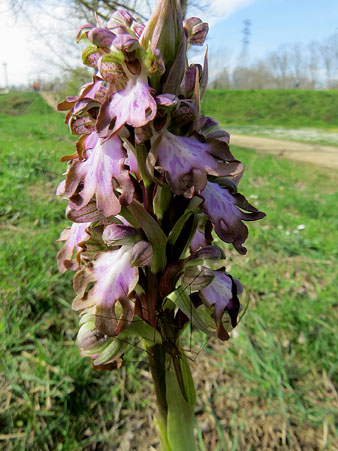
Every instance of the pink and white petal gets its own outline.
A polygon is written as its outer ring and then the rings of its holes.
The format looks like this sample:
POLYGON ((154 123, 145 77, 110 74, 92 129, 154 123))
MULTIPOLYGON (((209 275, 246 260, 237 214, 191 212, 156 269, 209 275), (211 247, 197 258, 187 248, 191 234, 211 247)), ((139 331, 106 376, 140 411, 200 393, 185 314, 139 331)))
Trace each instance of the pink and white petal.
POLYGON ((124 162, 126 155, 119 137, 116 136, 103 143, 98 141, 94 149, 87 151, 87 161, 75 161, 70 168, 67 174, 65 189, 66 194, 70 197, 70 207, 76 209, 80 209, 87 205, 95 195, 98 209, 107 217, 115 215, 119 213, 121 209, 121 204, 127 204, 131 202, 134 189, 127 170, 124 167, 124 162), (115 193, 112 179, 116 179, 120 186, 121 192, 120 201, 115 193), (81 191, 74 196, 74 195, 82 181, 83 187, 81 191))
POLYGON ((91 223, 89 222, 85 223, 73 223, 71 227, 64 230, 61 235, 58 241, 66 241, 65 245, 62 248, 59 252, 57 256, 57 260, 58 268, 61 273, 64 273, 67 269, 72 270, 77 270, 79 267, 79 262, 71 257, 73 257, 74 250, 79 251, 79 243, 83 242, 90 238, 90 236, 87 231, 87 230, 91 223))
POLYGON ((74 279, 74 288, 78 294, 73 302, 73 310, 81 310, 96 306, 96 326, 100 332, 112 336, 116 335, 128 326, 132 320, 134 315, 135 303, 130 300, 130 296, 134 289, 138 281, 138 269, 130 266, 131 250, 131 246, 122 246, 120 249, 97 254, 95 260, 90 263, 87 267, 77 273, 74 279), (115 306, 118 301, 121 305, 122 311, 118 319, 115 306), (92 283, 96 284, 87 293, 88 287, 92 283))
POLYGON ((109 307, 113 305, 117 299, 125 296, 129 296, 136 286, 138 279, 138 268, 130 266, 131 250, 130 246, 122 246, 120 249, 103 253, 101 253, 95 261, 93 269, 97 283, 90 294, 95 300, 95 304, 102 306, 109 307))
POLYGON ((97 129, 101 137, 106 138, 111 136, 118 132, 125 124, 131 125, 133 127, 142 127, 154 119, 157 111, 157 103, 152 95, 152 91, 147 82, 146 77, 139 77, 131 78, 128 82, 126 88, 120 91, 111 94, 102 105, 97 121, 97 129))

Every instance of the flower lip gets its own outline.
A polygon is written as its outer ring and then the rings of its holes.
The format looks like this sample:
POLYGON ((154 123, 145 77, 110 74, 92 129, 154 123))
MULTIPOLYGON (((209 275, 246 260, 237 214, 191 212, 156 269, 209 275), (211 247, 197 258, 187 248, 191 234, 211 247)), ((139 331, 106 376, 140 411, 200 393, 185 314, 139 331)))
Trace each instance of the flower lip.
POLYGON ((222 318, 225 311, 230 315, 232 327, 237 326, 237 317, 240 309, 240 305, 237 294, 242 290, 241 284, 230 275, 222 270, 213 271, 215 277, 211 283, 200 291, 200 294, 205 305, 213 310, 212 317, 213 315, 215 321, 217 330, 221 333, 224 333, 224 327, 222 323, 222 318))
POLYGON ((87 159, 84 161, 74 160, 67 174, 65 186, 65 193, 70 197, 70 206, 76 210, 80 210, 90 202, 95 194, 97 207, 107 217, 118 214, 121 209, 121 205, 130 203, 133 197, 134 188, 128 172, 124 167, 124 161, 126 157, 120 138, 116 136, 105 143, 97 142, 95 148, 87 151, 87 159), (113 179, 117 179, 122 192, 118 200, 113 184, 113 179))
POLYGON ((155 166, 157 170, 164 171, 166 178, 171 189, 176 195, 183 195, 188 198, 192 198, 195 194, 199 194, 206 188, 208 175, 223 176, 233 176, 242 171, 242 166, 240 162, 235 160, 228 147, 225 143, 215 140, 208 140, 205 142, 196 134, 188 137, 175 135, 167 131, 163 131, 159 136, 154 139, 153 148, 149 155, 149 161, 151 157, 155 162, 155 166))
MULTIPOLYGON (((201 196, 204 200, 202 207, 202 211, 207 215, 214 226, 217 234, 223 241, 231 243, 240 254, 246 254, 246 248, 242 246, 248 235, 248 229, 241 220, 247 220, 251 221, 261 219, 265 217, 265 213, 259 211, 254 207, 241 195, 235 192, 228 186, 221 186, 217 183, 208 181, 205 189, 201 192, 201 196), (243 212, 242 209, 246 210, 250 213, 243 212)), ((225 177, 224 182, 228 181, 225 177)), ((234 188, 236 186, 232 184, 234 188)))
POLYGON ((100 137, 108 139, 115 134, 126 124, 136 128, 145 126, 155 118, 157 110, 156 102, 152 94, 153 90, 149 86, 144 75, 140 75, 129 79, 126 87, 123 90, 109 94, 101 107, 96 126, 99 133, 100 137))

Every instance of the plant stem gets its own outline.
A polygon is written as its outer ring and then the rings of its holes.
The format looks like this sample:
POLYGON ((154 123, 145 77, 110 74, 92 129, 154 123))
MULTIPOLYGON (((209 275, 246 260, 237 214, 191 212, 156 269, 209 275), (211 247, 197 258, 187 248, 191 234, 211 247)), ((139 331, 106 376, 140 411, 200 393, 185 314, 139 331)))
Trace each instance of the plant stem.
POLYGON ((166 397, 168 406, 167 425, 167 437, 171 449, 177 451, 196 451, 196 447, 194 433, 194 406, 189 405, 185 400, 179 386, 174 368, 170 368, 166 373, 166 397))
POLYGON ((162 344, 157 344, 159 345, 152 346, 148 348, 148 357, 150 365, 152 377, 153 379, 155 392, 160 415, 164 426, 166 426, 167 422, 167 417, 168 407, 166 397, 166 385, 165 362, 165 352, 162 344))
POLYGON ((160 416, 158 427, 161 438, 161 443, 164 451, 196 451, 194 432, 194 405, 190 405, 184 398, 182 394, 182 387, 178 384, 177 375, 171 357, 165 353, 163 344, 153 346, 148 349, 148 353, 154 385, 160 416), (169 368, 167 367, 170 360, 169 368))

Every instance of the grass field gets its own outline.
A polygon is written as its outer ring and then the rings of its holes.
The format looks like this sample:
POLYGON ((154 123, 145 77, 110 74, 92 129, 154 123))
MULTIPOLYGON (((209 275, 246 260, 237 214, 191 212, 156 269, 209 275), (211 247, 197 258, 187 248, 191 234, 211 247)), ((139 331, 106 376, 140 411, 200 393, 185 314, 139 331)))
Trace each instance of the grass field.
MULTIPOLYGON (((240 190, 268 215, 260 223, 249 224, 248 256, 239 256, 228 246, 226 251, 232 274, 241 280, 245 289, 241 303, 251 302, 247 312, 230 342, 223 344, 212 340, 206 346, 204 336, 196 335, 193 340, 193 350, 200 353, 192 366, 198 385, 198 437, 201 450, 338 450, 335 423, 338 411, 337 376, 338 343, 336 334, 337 310, 338 247, 337 176, 335 172, 295 163, 240 148, 232 148, 234 154, 246 164, 246 171, 240 190)), ((158 445, 152 424, 154 400, 144 354, 135 349, 126 356, 126 365, 118 372, 98 373, 91 369, 89 362, 81 357, 74 342, 78 315, 70 309, 73 294, 71 282, 72 274, 58 275, 55 258, 60 245, 55 241, 66 224, 63 202, 55 198, 54 192, 64 169, 58 158, 73 151, 73 141, 60 115, 51 111, 36 94, 18 117, 4 110, 11 98, 0 97, 3 112, 0 116, 0 207, 1 221, 0 287, 2 301, 0 323, 2 364, 0 379, 0 448, 6 450, 145 450, 158 445)))
POLYGON ((338 91, 269 90, 208 90, 203 103, 203 111, 214 117, 231 133, 259 136, 329 145, 338 146, 338 91))

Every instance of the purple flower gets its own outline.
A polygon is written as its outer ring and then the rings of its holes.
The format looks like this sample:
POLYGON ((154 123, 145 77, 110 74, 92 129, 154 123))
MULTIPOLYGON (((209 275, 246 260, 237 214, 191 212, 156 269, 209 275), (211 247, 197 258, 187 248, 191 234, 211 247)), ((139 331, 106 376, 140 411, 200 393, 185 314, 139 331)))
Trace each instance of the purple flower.
POLYGON ((85 313, 80 320, 80 328, 77 337, 77 343, 81 351, 81 353, 84 357, 89 356, 92 358, 92 364, 95 369, 113 369, 117 367, 122 360, 121 359, 128 345, 127 341, 117 340, 98 331, 95 324, 95 314, 85 313))
POLYGON ((183 195, 188 198, 200 193, 206 187, 208 175, 221 176, 231 176, 235 175, 243 169, 241 163, 234 159, 227 145, 219 141, 211 140, 204 142, 194 135, 189 137, 181 136, 175 136, 167 131, 161 133, 153 142, 152 150, 150 154, 156 162, 156 169, 164 172, 169 185, 172 191, 178 195, 183 195))
POLYGON ((128 81, 128 78, 124 71, 122 66, 116 60, 116 56, 108 54, 101 57, 98 61, 98 69, 101 76, 106 82, 110 83, 111 88, 115 91, 118 91, 124 89, 128 81))
POLYGON ((77 295, 73 302, 73 310, 86 310, 93 307, 96 315, 95 325, 100 332, 109 336, 115 336, 128 327, 133 319, 135 312, 135 303, 130 297, 138 281, 138 268, 130 266, 130 260, 132 253, 132 247, 123 245, 120 249, 97 253, 95 258, 80 271, 76 275, 74 279, 74 287, 77 295), (87 288, 91 283, 95 283, 94 287, 87 292, 87 288), (120 305, 117 310, 117 303, 120 305))
POLYGON ((129 204, 132 201, 134 189, 127 170, 123 167, 126 155, 119 137, 116 136, 103 143, 98 141, 94 149, 86 150, 87 157, 86 161, 74 160, 68 171, 64 188, 64 193, 69 197, 71 209, 81 209, 91 201, 94 195, 95 196, 97 207, 107 217, 118 214, 121 209, 121 205, 129 204), (115 187, 115 180, 119 184, 115 187))
POLYGON ((242 290, 241 284, 227 273, 222 270, 213 271, 214 277, 211 283, 200 291, 200 294, 204 304, 212 311, 212 317, 214 318, 216 325, 217 335, 220 339, 225 340, 229 338, 228 333, 224 326, 223 319, 225 312, 227 312, 230 318, 232 327, 235 327, 237 323, 237 318, 240 308, 240 304, 237 296, 242 290))
POLYGON ((209 28, 208 24, 204 22, 200 19, 196 17, 187 18, 183 23, 184 30, 188 39, 188 43, 191 45, 196 45, 201 46, 204 44, 209 28))
POLYGON ((83 63, 97 70, 92 82, 83 86, 77 96, 69 97, 57 107, 61 111, 67 111, 66 121, 72 133, 79 136, 74 154, 61 157, 68 165, 65 179, 56 191, 68 199, 66 217, 75 223, 62 233, 60 240, 66 241, 58 256, 58 267, 62 273, 67 269, 78 270, 73 280, 76 293, 72 308, 82 314, 77 342, 83 355, 90 356, 94 368, 114 368, 119 366, 130 335, 148 340, 149 349, 155 344, 163 344, 163 353, 173 360, 178 383, 185 400, 190 400, 184 356, 179 346, 179 337, 184 326, 188 321, 205 333, 224 340, 229 338, 228 332, 236 325, 240 306, 238 298, 242 286, 225 271, 225 252, 213 243, 213 229, 222 240, 232 244, 242 255, 247 251, 243 246, 249 232, 243 221, 260 219, 265 215, 251 205, 236 189, 245 169, 229 150, 229 136, 214 119, 202 115, 200 103, 206 88, 208 76, 207 50, 203 64, 188 65, 187 51, 188 45, 203 45, 209 26, 195 16, 182 22, 179 0, 161 0, 145 27, 126 10, 114 12, 107 25, 84 25, 76 37, 90 42, 83 52, 83 63))
POLYGON ((259 211, 246 201, 244 197, 234 191, 234 187, 222 187, 215 183, 209 181, 200 195, 204 200, 202 207, 203 212, 207 215, 214 226, 217 234, 223 241, 234 244, 233 245, 240 254, 246 254, 246 248, 242 246, 248 235, 248 228, 243 224, 242 220, 246 220, 251 221, 263 218, 265 214, 259 211), (248 213, 243 212, 242 208, 250 212, 248 213))
POLYGON ((89 31, 88 30, 87 36, 90 42, 96 46, 100 48, 110 48, 113 42, 116 37, 116 35, 109 30, 105 28, 94 28, 89 31))
POLYGON ((116 92, 112 92, 106 99, 101 108, 97 121, 97 129, 101 137, 108 138, 115 134, 126 124, 135 127, 143 127, 155 118, 157 107, 156 102, 152 94, 152 90, 149 86, 144 76, 130 78, 125 89, 116 92))

